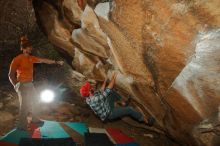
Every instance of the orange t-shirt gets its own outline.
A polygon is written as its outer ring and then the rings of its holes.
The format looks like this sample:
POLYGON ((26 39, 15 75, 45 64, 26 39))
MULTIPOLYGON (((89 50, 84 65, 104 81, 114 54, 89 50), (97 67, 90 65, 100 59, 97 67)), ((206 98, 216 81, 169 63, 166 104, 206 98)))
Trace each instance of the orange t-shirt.
POLYGON ((11 70, 12 70, 16 71, 17 75, 17 81, 20 82, 29 82, 33 81, 33 64, 39 62, 40 58, 33 56, 26 56, 23 54, 21 54, 19 55, 13 59, 13 60, 10 66, 11 70))

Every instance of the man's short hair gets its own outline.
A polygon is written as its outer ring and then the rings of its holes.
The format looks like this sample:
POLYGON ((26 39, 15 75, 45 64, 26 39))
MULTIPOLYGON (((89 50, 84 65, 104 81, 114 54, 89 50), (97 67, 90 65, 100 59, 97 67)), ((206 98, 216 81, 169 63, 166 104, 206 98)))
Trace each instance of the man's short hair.
POLYGON ((27 47, 31 47, 32 46, 27 37, 28 36, 22 36, 20 39, 20 46, 21 50, 27 48, 27 47))

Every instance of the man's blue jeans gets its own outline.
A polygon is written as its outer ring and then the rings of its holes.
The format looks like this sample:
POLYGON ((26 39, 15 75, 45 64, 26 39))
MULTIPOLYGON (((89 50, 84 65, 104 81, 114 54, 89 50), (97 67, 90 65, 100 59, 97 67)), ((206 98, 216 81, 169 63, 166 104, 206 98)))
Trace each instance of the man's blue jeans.
POLYGON ((115 107, 114 104, 116 101, 123 99, 122 98, 116 91, 112 90, 111 91, 108 97, 107 96, 108 100, 106 101, 108 101, 111 108, 111 112, 107 119, 112 120, 120 118, 127 116, 128 116, 136 120, 141 122, 145 120, 144 119, 143 115, 139 112, 138 112, 131 107, 130 106, 122 107, 115 107))

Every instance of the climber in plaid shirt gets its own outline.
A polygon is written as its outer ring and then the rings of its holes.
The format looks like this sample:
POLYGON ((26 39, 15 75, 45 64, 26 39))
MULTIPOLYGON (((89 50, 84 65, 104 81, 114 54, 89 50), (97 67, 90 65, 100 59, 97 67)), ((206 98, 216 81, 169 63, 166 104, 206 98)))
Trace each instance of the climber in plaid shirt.
POLYGON ((98 91, 94 93, 94 95, 88 98, 86 98, 86 102, 92 109, 95 113, 97 115, 101 118, 102 121, 104 121, 108 116, 110 112, 111 111, 110 106, 108 103, 107 99, 109 92, 107 92, 111 90, 108 89, 107 90, 102 92, 103 91, 98 91))
POLYGON ((90 83, 88 82, 84 85, 81 87, 80 92, 81 96, 86 98, 86 102, 94 112, 97 116, 99 116, 102 121, 111 120, 117 119, 125 116, 129 116, 136 120, 140 122, 145 122, 148 126, 152 126, 154 124, 155 120, 153 117, 151 117, 147 119, 144 115, 139 112, 138 112, 131 107, 129 106, 125 106, 126 105, 125 101, 120 103, 124 106, 123 107, 115 107, 115 103, 121 100, 122 98, 117 92, 113 90, 113 88, 117 74, 115 73, 113 73, 111 80, 107 87, 106 86, 106 81, 108 80, 105 80, 100 90, 95 92, 93 90, 91 87, 90 83))

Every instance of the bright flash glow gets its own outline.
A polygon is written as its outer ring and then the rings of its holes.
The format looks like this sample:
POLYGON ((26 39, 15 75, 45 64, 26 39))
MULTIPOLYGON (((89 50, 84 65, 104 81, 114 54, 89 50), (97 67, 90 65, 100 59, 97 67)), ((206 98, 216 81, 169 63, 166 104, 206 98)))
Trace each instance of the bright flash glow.
POLYGON ((41 94, 41 101, 48 103, 53 101, 54 99, 54 92, 50 90, 44 90, 41 94))

